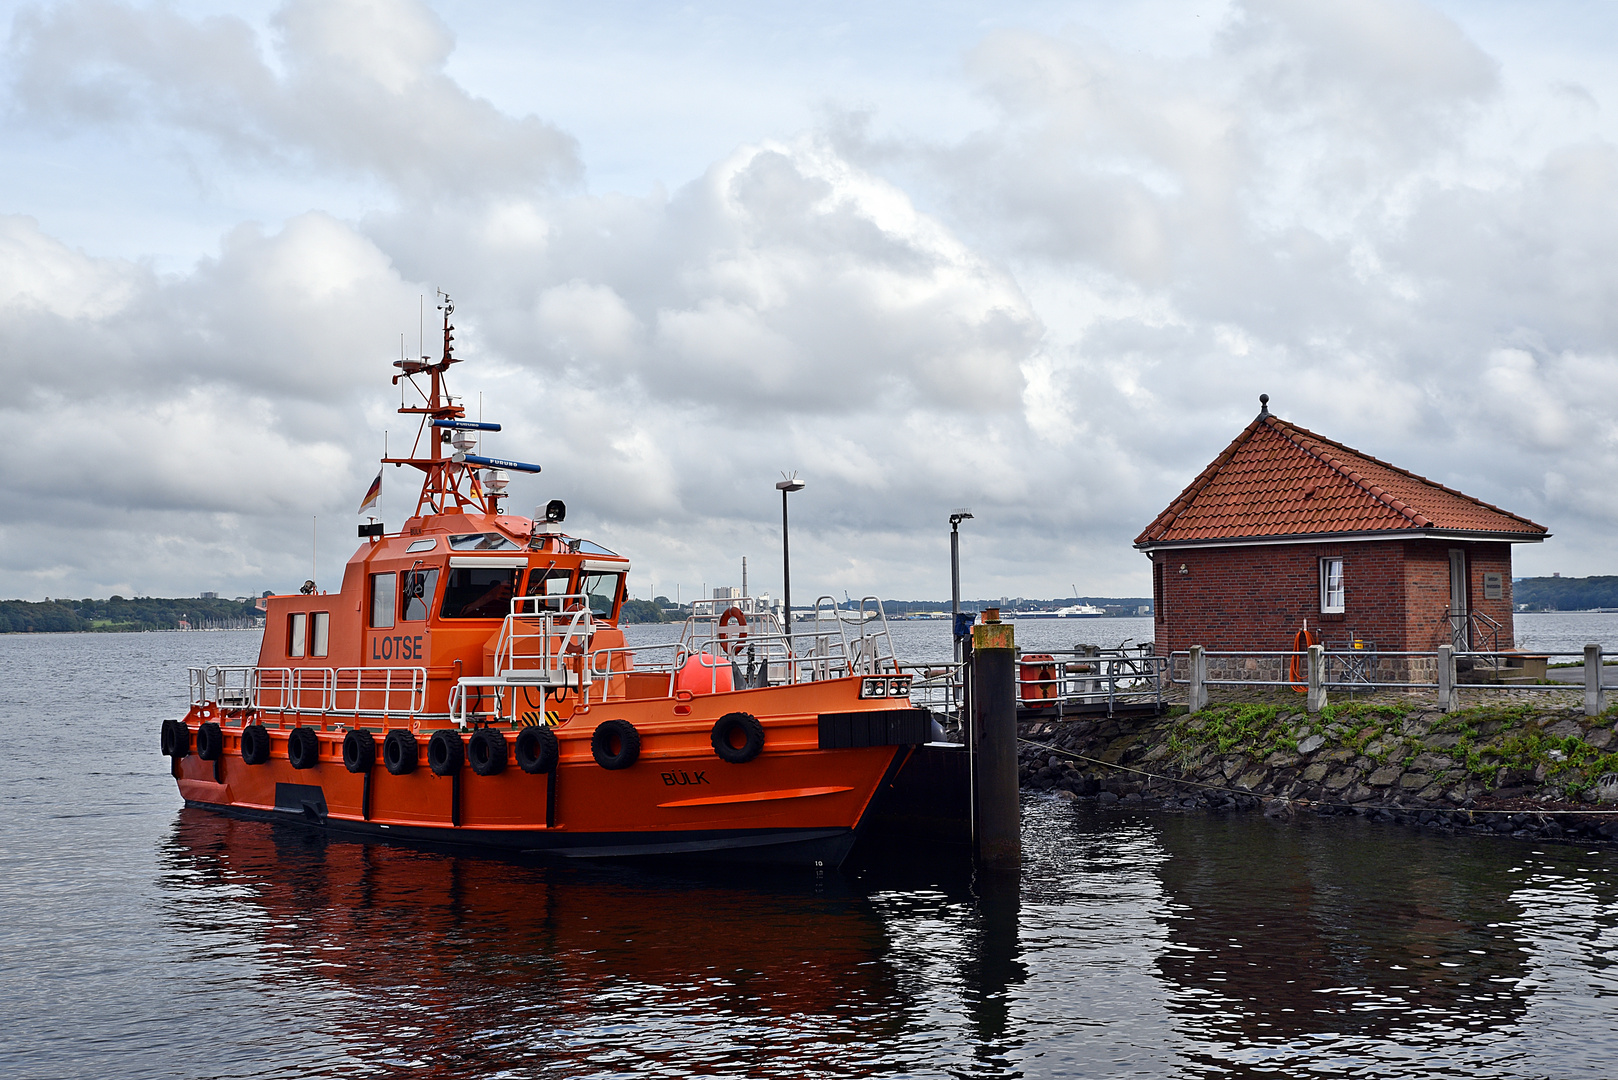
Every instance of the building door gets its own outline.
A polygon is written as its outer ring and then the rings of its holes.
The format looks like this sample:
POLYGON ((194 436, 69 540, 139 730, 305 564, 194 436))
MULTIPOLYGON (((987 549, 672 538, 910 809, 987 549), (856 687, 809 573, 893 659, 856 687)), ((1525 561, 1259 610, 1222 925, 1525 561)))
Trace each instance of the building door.
POLYGON ((1449 619, 1453 647, 1459 652, 1470 651, 1470 644, 1466 554, 1464 549, 1449 549, 1450 585, 1449 619))

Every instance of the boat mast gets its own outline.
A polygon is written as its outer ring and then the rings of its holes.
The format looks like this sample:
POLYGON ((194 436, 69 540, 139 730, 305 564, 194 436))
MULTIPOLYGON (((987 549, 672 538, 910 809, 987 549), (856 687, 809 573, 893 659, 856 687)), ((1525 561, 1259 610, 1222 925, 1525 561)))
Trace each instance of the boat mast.
POLYGON ((447 394, 445 376, 450 366, 461 360, 453 354, 454 327, 450 320, 454 309, 452 298, 440 290, 443 325, 442 355, 437 363, 430 363, 426 355, 419 360, 403 359, 393 363, 402 370, 391 379, 396 386, 401 378, 406 379, 422 398, 423 405, 401 405, 398 413, 420 416, 416 440, 408 457, 381 459, 384 464, 409 465, 423 471, 424 477, 415 516, 470 508, 493 513, 487 495, 481 500, 473 495, 473 465, 455 460, 445 452, 444 442, 453 437, 450 429, 432 426, 432 421, 465 419, 464 407, 454 403, 447 394), (416 380, 419 375, 428 376, 429 384, 425 391, 416 380), (424 436, 427 442, 425 457, 420 453, 424 436))

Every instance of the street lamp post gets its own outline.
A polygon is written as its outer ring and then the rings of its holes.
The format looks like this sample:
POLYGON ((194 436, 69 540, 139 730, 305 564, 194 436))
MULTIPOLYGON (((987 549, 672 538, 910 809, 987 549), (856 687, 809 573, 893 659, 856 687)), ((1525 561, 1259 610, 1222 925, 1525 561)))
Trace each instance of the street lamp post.
POLYGON ((789 649, 791 644, 792 620, 790 597, 790 567, 788 533, 788 516, 787 497, 788 493, 802 490, 806 485, 799 480, 795 472, 790 476, 784 476, 783 480, 776 483, 775 487, 782 492, 782 508, 783 530, 782 534, 783 552, 783 621, 789 649))
MULTIPOLYGON (((962 632, 960 613, 959 525, 962 521, 972 519, 973 515, 969 509, 960 508, 950 513, 951 534, 950 543, 952 590, 952 630, 954 646, 954 662, 961 665, 964 660, 964 644, 965 636, 962 632)), ((958 715, 964 719, 961 690, 964 683, 965 673, 962 669, 960 679, 956 684, 956 702, 958 715)))

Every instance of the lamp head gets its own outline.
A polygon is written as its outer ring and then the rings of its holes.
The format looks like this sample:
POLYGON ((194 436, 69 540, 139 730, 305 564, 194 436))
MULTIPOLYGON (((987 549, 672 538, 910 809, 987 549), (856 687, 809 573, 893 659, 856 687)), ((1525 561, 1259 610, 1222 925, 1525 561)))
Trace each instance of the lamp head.
POLYGON ((959 523, 965 520, 973 519, 974 516, 970 510, 966 508, 959 508, 951 512, 949 519, 952 526, 958 526, 959 523))
POLYGON ((780 481, 775 484, 776 489, 785 492, 795 492, 801 490, 805 487, 805 483, 797 478, 794 472, 791 476, 786 476, 780 481))

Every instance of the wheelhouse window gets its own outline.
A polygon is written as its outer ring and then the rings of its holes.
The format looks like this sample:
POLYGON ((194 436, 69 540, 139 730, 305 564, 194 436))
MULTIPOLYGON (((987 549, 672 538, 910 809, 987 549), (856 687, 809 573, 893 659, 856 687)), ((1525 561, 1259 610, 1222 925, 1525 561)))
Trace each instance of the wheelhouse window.
POLYGON ((369 625, 373 628, 392 628, 395 624, 395 595, 397 587, 397 574, 393 572, 370 574, 371 588, 370 617, 369 625))
POLYGON ((496 533, 452 534, 448 540, 450 549, 458 551, 510 551, 519 550, 518 545, 508 538, 496 533))
POLYGON ((329 634, 330 612, 316 612, 311 614, 310 632, 310 645, 309 654, 314 657, 327 657, 329 649, 329 634))
POLYGON ((559 597, 568 594, 572 571, 552 569, 536 569, 530 572, 525 593, 529 597, 544 597, 551 598, 529 606, 528 610, 542 610, 561 611, 563 602, 559 597))
POLYGON ((307 614, 302 612, 296 612, 289 615, 289 625, 287 655, 291 657, 304 657, 306 649, 307 614))
POLYGON ((515 595, 521 568, 473 567, 456 567, 449 569, 440 614, 444 619, 488 618, 493 619, 504 618, 511 611, 511 599, 515 595))
POLYGON ((1344 580, 1344 559, 1339 557, 1329 557, 1320 559, 1320 609, 1323 614, 1344 613, 1346 594, 1344 580))
POLYGON ((586 594, 593 617, 608 618, 612 616, 616 605, 623 575, 619 573, 585 573, 581 580, 581 592, 586 594))
POLYGON ((409 622, 425 620, 436 592, 439 573, 437 568, 407 571, 404 575, 401 621, 409 622))

